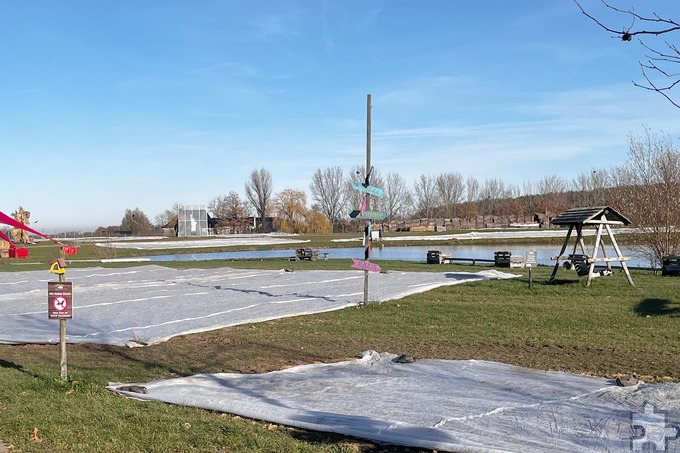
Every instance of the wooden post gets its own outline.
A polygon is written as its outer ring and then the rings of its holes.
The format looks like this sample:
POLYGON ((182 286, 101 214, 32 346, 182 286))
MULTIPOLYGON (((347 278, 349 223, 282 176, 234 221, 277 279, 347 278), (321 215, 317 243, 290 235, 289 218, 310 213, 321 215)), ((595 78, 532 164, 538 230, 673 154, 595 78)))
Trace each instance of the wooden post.
POLYGON ((603 258, 607 259, 606 260, 605 262, 607 270, 607 271, 612 272, 611 262, 606 258, 608 258, 605 245, 604 238, 601 238, 600 243, 600 247, 602 252, 603 258))
MULTIPOLYGON (((583 237, 583 224, 578 224, 576 225, 577 235, 577 239, 579 246, 580 244, 582 254, 586 255, 588 254, 583 237)), ((573 254, 575 254, 576 250, 577 244, 574 245, 574 250, 573 254)))
POLYGON ((556 260, 556 264, 555 265, 549 281, 554 282, 559 266, 560 257, 562 256, 566 249, 571 235, 574 227, 573 225, 570 225, 569 230, 567 234, 563 243, 563 245, 559 254, 556 260))
POLYGON ((597 258, 598 251, 602 238, 602 224, 598 224, 595 242, 593 251, 593 255, 591 258, 591 262, 589 266, 589 270, 586 283, 587 288, 591 284, 594 272, 594 268, 596 263, 595 259, 597 258))
POLYGON ((635 286, 631 276, 624 259, 621 251, 616 241, 613 233, 608 223, 605 223, 605 227, 611 240, 612 245, 616 252, 618 257, 621 259, 620 262, 625 274, 628 281, 631 286, 635 286))
MULTIPOLYGON (((60 341, 60 376, 62 381, 66 381, 68 376, 67 369, 67 363, 66 340, 66 319, 59 319, 60 341)), ((65 282, 65 273, 61 273, 63 274, 59 274, 59 282, 65 282)))

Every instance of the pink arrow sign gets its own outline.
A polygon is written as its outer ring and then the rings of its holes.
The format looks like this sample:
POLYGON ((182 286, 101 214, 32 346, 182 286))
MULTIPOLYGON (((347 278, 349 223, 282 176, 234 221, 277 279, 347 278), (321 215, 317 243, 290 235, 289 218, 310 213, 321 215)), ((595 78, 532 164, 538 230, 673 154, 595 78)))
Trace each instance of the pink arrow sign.
POLYGON ((380 272, 381 270, 380 266, 378 264, 367 261, 356 259, 353 258, 353 262, 352 267, 355 268, 373 272, 380 272))
POLYGON ((363 200, 362 201, 361 206, 359 210, 359 215, 362 215, 365 211, 367 203, 367 196, 364 196, 363 200))

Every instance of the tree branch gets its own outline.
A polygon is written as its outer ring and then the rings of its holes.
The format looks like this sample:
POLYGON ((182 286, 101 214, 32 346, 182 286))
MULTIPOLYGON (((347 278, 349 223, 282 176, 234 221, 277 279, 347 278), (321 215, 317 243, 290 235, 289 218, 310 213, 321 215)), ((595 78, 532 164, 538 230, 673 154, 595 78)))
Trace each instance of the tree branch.
POLYGON ((663 18, 653 12, 653 17, 643 16, 637 13, 632 9, 623 9, 610 5, 606 0, 601 0, 602 4, 607 8, 618 13, 631 16, 632 22, 630 26, 621 31, 607 26, 584 9, 578 0, 574 1, 583 14, 593 21, 606 31, 617 34, 624 40, 629 41, 628 37, 639 35, 654 35, 656 36, 669 33, 680 30, 680 23, 668 18, 663 18), (631 31, 635 24, 636 20, 643 23, 657 25, 664 28, 652 30, 643 29, 635 31, 631 31))
MULTIPOLYGON (((676 107, 680 108, 680 104, 672 99, 668 92, 680 83, 680 73, 670 72, 659 66, 658 63, 669 64, 680 64, 680 51, 676 45, 666 42, 666 46, 670 49, 670 53, 663 52, 648 45, 639 39, 640 44, 652 54, 647 56, 648 60, 647 64, 640 63, 642 73, 648 85, 639 84, 633 80, 634 86, 652 91, 658 92, 676 107), (650 76, 650 70, 666 78, 675 80, 665 85, 657 85, 650 76)), ((640 35, 658 36, 680 30, 680 23, 668 18, 663 18, 658 14, 654 12, 649 16, 639 14, 633 9, 622 9, 611 5, 605 0, 600 2, 608 9, 617 13, 630 16, 631 22, 630 27, 619 30, 608 26, 584 9, 578 0, 574 1, 583 14, 594 22, 605 31, 615 34, 624 41, 631 41, 633 36, 640 35), (637 23, 640 27, 648 26, 651 28, 633 30, 637 23)))
POLYGON ((669 91, 679 83, 680 83, 680 80, 676 80, 668 86, 662 87, 658 87, 650 78, 647 73, 647 69, 651 69, 663 73, 659 68, 652 64, 646 65, 640 63, 642 73, 647 82, 648 86, 643 85, 636 83, 638 82, 633 81, 633 85, 636 87, 645 89, 650 91, 654 91, 660 94, 666 98, 671 104, 680 109, 680 104, 672 99, 666 92, 669 91))

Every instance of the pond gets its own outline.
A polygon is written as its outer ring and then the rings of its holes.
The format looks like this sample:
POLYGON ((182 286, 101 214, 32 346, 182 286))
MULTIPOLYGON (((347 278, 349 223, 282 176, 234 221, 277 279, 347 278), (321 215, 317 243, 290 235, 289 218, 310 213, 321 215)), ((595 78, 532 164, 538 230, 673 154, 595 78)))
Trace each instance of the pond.
MULTIPOLYGON (((525 256, 528 250, 535 250, 538 264, 549 265, 554 265, 554 261, 550 259, 559 253, 561 245, 529 244, 497 245, 466 245, 404 246, 374 247, 371 251, 371 261, 388 260, 395 260, 425 262, 428 250, 438 250, 455 258, 482 259, 493 260, 495 251, 509 251, 513 255, 525 256)), ((295 249, 278 250, 242 251, 158 255, 147 257, 152 261, 194 261, 217 260, 260 259, 278 258, 285 259, 295 256, 295 249)), ((319 248, 321 258, 326 254, 327 259, 347 259, 364 257, 364 247, 343 247, 339 248, 319 248)), ((626 264, 631 267, 651 267, 648 259, 635 256, 631 250, 622 247, 622 254, 633 258, 626 264)), ((614 255, 609 246, 607 250, 609 256, 614 255)), ((621 265, 617 262, 612 262, 613 266, 621 265)))

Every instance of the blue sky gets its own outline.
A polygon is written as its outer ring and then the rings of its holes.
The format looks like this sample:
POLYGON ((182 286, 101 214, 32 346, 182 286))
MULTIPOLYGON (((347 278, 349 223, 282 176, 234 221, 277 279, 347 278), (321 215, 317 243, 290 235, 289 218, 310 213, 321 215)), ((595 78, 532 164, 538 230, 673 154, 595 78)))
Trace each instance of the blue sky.
MULTIPOLYGON (((677 144, 680 112, 657 94, 633 87, 632 80, 642 81, 638 62, 645 54, 637 42, 624 43, 594 25, 571 0, 409 1, 390 0, 266 1, 7 1, 0 4, 0 147, 5 164, 0 210, 9 214, 20 206, 32 211, 33 226, 49 234, 66 229, 90 231, 98 226, 119 225, 126 209, 140 207, 150 219, 175 204, 207 204, 212 198, 242 190, 252 170, 263 167, 271 172, 275 191, 308 188, 314 170, 338 165, 347 170, 364 162, 366 142, 366 95, 372 94, 372 161, 381 173, 398 172, 410 183, 420 175, 454 172, 481 180, 494 177, 519 186, 554 173, 569 180, 581 172, 617 166, 627 158, 627 136, 642 134, 645 126, 669 134, 677 144)), ((680 19, 680 2, 654 0, 643 2, 662 15, 680 19)), ((607 14, 607 23, 623 29, 629 20, 607 14)), ((600 11, 600 1, 583 0, 582 5, 600 11)))

